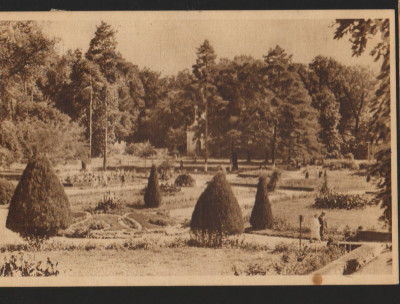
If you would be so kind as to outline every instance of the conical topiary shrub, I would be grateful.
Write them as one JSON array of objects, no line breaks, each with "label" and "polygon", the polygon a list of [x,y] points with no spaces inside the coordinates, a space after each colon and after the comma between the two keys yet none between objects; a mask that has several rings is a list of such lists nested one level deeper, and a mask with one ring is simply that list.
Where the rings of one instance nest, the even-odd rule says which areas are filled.
[{"label": "conical topiary shrub", "polygon": [[49,160],[43,156],[37,156],[29,162],[25,169],[17,187],[11,200],[6,225],[7,228],[19,233],[24,237],[46,238],[55,235],[59,229],[64,229],[69,226],[71,218],[71,214],[69,201],[63,187],[55,173]]},{"label": "conical topiary shrub", "polygon": [[269,183],[267,184],[267,188],[268,192],[272,192],[276,190],[278,182],[280,178],[281,173],[278,170],[274,170],[271,176]]},{"label": "conical topiary shrub", "polygon": [[254,205],[252,211],[250,219],[250,223],[253,229],[259,230],[263,229],[272,228],[273,224],[273,218],[270,201],[269,202],[267,187],[267,181],[266,177],[260,177],[259,181]]},{"label": "conical topiary shrub", "polygon": [[145,192],[144,198],[145,206],[149,208],[156,208],[160,206],[162,201],[161,193],[159,185],[157,168],[153,163],[151,170],[146,191]]},{"label": "conical topiary shrub", "polygon": [[241,210],[237,200],[233,193],[230,185],[226,179],[225,174],[221,172],[218,172],[201,195],[198,200],[192,215],[191,224],[190,226],[192,231],[198,231],[212,233],[221,233],[229,235],[243,233],[244,227]]}]

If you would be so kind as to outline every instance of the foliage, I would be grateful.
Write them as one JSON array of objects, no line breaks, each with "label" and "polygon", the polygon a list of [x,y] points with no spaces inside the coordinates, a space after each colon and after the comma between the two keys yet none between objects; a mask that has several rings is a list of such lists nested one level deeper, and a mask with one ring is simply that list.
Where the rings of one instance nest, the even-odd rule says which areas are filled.
[{"label": "foliage", "polygon": [[151,145],[149,141],[145,141],[147,142],[139,143],[132,143],[126,146],[126,153],[129,155],[134,155],[141,158],[147,158],[156,155],[156,151],[154,147]]},{"label": "foliage", "polygon": [[343,169],[358,170],[359,168],[357,164],[354,160],[325,160],[323,166],[323,168],[328,168],[331,170],[339,170]]},{"label": "foliage", "polygon": [[194,187],[196,184],[196,182],[194,178],[189,174],[180,174],[175,180],[174,184],[179,187]]},{"label": "foliage", "polygon": [[268,196],[267,185],[266,177],[260,177],[258,185],[257,190],[254,207],[253,207],[250,219],[250,223],[253,229],[259,230],[272,228],[273,224],[273,218],[271,206]]},{"label": "foliage", "polygon": [[329,190],[327,191],[318,193],[313,206],[316,208],[325,209],[344,209],[348,210],[355,209],[364,209],[369,203],[366,198],[359,195],[354,195],[340,194]]},{"label": "foliage", "polygon": [[274,135],[272,143],[272,157],[274,163],[274,156],[276,148],[283,151],[287,151],[287,159],[312,155],[318,155],[320,147],[317,137],[319,126],[317,119],[317,112],[311,106],[311,99],[301,80],[300,76],[297,72],[292,63],[292,55],[288,55],[280,46],[276,46],[274,49],[270,49],[268,53],[264,58],[265,62],[265,73],[267,80],[267,85],[273,93],[273,97],[271,103],[274,107]]},{"label": "foliage", "polygon": [[160,189],[163,194],[169,195],[173,195],[181,191],[181,188],[175,184],[162,183],[160,186]]},{"label": "foliage", "polygon": [[10,202],[12,197],[14,193],[15,187],[11,182],[5,179],[0,179],[0,205],[6,205]]},{"label": "foliage", "polygon": [[217,232],[227,234],[239,234],[243,232],[244,226],[240,207],[233,193],[230,185],[226,179],[225,173],[221,172],[217,173],[199,198],[193,212],[191,222],[191,231],[207,231],[211,233]]},{"label": "foliage", "polygon": [[374,57],[375,61],[382,60],[381,70],[377,78],[378,82],[378,88],[375,93],[376,97],[373,101],[371,106],[372,120],[369,128],[369,132],[372,136],[372,142],[381,145],[376,164],[371,169],[371,175],[380,175],[383,179],[379,184],[380,191],[376,195],[375,203],[380,203],[384,211],[382,219],[390,227],[392,226],[391,167],[391,133],[390,129],[391,123],[390,72],[390,42],[389,19],[337,19],[335,23],[339,26],[336,29],[334,39],[340,39],[347,35],[351,36],[350,40],[352,44],[352,48],[353,56],[360,56],[365,50],[370,37],[380,34],[381,39],[373,48],[370,55]]},{"label": "foliage", "polygon": [[23,236],[44,237],[54,236],[60,228],[63,229],[67,228],[70,222],[71,214],[69,200],[49,161],[46,157],[39,155],[31,160],[26,167],[19,182],[12,199],[10,203],[9,211],[6,223],[7,228],[19,233]]},{"label": "foliage", "polygon": [[115,194],[116,193],[111,194],[109,190],[106,194],[104,194],[104,198],[100,201],[98,203],[96,207],[94,208],[93,213],[102,213],[106,214],[113,213],[114,210],[119,208],[121,204],[121,200],[116,199]]},{"label": "foliage", "polygon": [[345,253],[343,249],[335,245],[315,249],[311,247],[305,246],[300,249],[295,245],[282,245],[280,249],[276,252],[284,252],[280,261],[273,264],[272,266],[279,275],[305,275],[317,270],[340,257]]},{"label": "foliage", "polygon": [[47,258],[46,262],[42,261],[36,261],[32,256],[24,255],[22,252],[17,255],[13,255],[4,257],[4,263],[0,267],[0,277],[38,277],[59,276],[58,262],[53,261],[49,258]]},{"label": "foliage", "polygon": [[166,181],[170,179],[173,175],[174,170],[174,166],[173,162],[169,159],[167,158],[159,165],[157,169],[160,175],[160,179]]},{"label": "foliage", "polygon": [[160,206],[162,201],[161,192],[159,185],[157,168],[154,164],[151,169],[151,170],[146,191],[144,195],[144,198],[145,206],[149,208],[155,208]]}]

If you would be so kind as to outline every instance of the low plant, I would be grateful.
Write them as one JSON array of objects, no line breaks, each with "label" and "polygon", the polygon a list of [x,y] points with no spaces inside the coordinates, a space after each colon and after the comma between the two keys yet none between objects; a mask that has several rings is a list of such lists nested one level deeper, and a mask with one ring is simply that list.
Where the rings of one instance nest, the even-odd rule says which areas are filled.
[{"label": "low plant", "polygon": [[160,189],[163,194],[168,195],[173,195],[181,191],[181,188],[175,184],[162,183],[161,185],[160,183]]},{"label": "low plant", "polygon": [[263,266],[259,264],[255,263],[256,264],[249,264],[245,270],[243,271],[246,276],[251,276],[260,275],[265,276],[267,273],[268,272],[264,265]]},{"label": "low plant", "polygon": [[344,209],[348,210],[355,209],[363,209],[369,204],[368,200],[364,197],[357,194],[358,195],[341,194],[333,191],[329,191],[317,193],[313,207],[320,209]]},{"label": "low plant", "polygon": [[53,261],[49,258],[45,261],[37,261],[31,256],[23,253],[19,253],[16,255],[6,256],[3,263],[0,267],[0,277],[42,277],[55,276],[59,275],[58,262]]},{"label": "low plant", "polygon": [[104,196],[102,200],[98,202],[97,206],[94,209],[90,208],[87,210],[91,213],[99,213],[108,214],[113,213],[117,208],[118,210],[121,206],[121,201],[117,199],[116,200],[115,193],[108,191]]},{"label": "low plant", "polygon": [[89,229],[92,230],[103,230],[109,228],[110,226],[109,224],[104,222],[104,221],[99,220],[95,220],[89,224]]},{"label": "low plant", "polygon": [[222,247],[224,240],[227,236],[222,232],[208,232],[207,230],[199,231],[201,230],[190,231],[190,240],[188,241],[188,245],[191,246],[196,247],[215,248]]},{"label": "low plant", "polygon": [[168,226],[168,222],[165,220],[160,218],[152,219],[150,218],[148,221],[150,224],[158,226],[162,226],[163,227]]},{"label": "low plant", "polygon": [[187,174],[180,174],[176,179],[174,183],[175,186],[180,187],[194,187],[196,183],[194,178],[191,175]]},{"label": "low plant", "polygon": [[339,170],[344,169],[357,170],[360,168],[359,167],[356,162],[352,159],[342,159],[340,160],[326,160],[323,165],[324,168],[328,168],[331,170]]},{"label": "low plant", "polygon": [[317,270],[345,254],[345,250],[336,245],[317,248],[305,246],[299,249],[296,245],[287,245],[287,247],[282,247],[281,250],[275,252],[283,252],[281,260],[272,264],[272,266],[276,273],[280,275],[305,275]]},{"label": "low plant", "polygon": [[5,179],[0,179],[0,205],[5,205],[9,204],[14,193],[15,187],[11,182]]}]

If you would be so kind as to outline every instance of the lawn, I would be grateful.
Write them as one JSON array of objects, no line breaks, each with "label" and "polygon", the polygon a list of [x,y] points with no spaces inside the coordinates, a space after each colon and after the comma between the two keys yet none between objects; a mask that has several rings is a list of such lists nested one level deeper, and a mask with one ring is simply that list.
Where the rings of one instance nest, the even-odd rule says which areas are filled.
[{"label": "lawn", "polygon": [[[51,258],[58,261],[60,273],[69,276],[123,276],[170,275],[174,276],[201,275],[265,274],[269,275],[280,274],[308,273],[338,257],[342,253],[336,252],[327,254],[315,252],[315,256],[308,254],[305,264],[297,263],[297,255],[305,254],[286,247],[279,252],[274,252],[274,246],[268,249],[230,248],[209,249],[179,244],[175,247],[149,246],[138,243],[131,249],[112,245],[115,239],[135,240],[139,237],[150,238],[166,235],[173,238],[187,235],[187,229],[195,204],[213,175],[195,172],[191,174],[196,180],[196,187],[183,188],[178,192],[171,195],[163,195],[163,204],[160,208],[148,209],[144,207],[143,190],[147,183],[147,179],[141,179],[134,188],[115,188],[115,198],[119,203],[117,208],[108,214],[97,214],[94,210],[109,188],[86,189],[70,188],[68,193],[73,213],[73,228],[77,231],[69,234],[76,239],[65,239],[82,244],[92,241],[85,237],[109,239],[96,241],[107,241],[110,246],[100,246],[84,245],[70,250],[57,248],[36,252],[37,259]],[[267,235],[290,237],[297,236],[299,228],[299,214],[304,216],[303,228],[304,236],[308,236],[310,219],[321,211],[313,207],[315,196],[324,179],[318,177],[318,168],[310,167],[309,178],[305,179],[304,170],[289,171],[281,169],[280,185],[291,187],[313,187],[313,191],[296,191],[280,188],[269,194],[275,225],[272,230],[258,232]],[[378,205],[360,210],[325,210],[328,227],[330,232],[342,236],[347,227],[355,231],[360,225],[366,228],[380,228],[381,224],[378,219],[382,212]],[[246,228],[250,227],[249,220],[256,194],[257,177],[227,173],[227,179],[233,184],[232,189],[241,208]],[[327,171],[329,188],[340,193],[364,193],[376,189],[373,184],[367,183],[364,175],[348,170]],[[252,236],[261,238],[261,243],[270,246],[265,236]],[[171,180],[159,182],[172,184],[178,175],[176,172]],[[320,264],[309,262],[316,258]],[[235,183],[242,184],[235,187]]]}]

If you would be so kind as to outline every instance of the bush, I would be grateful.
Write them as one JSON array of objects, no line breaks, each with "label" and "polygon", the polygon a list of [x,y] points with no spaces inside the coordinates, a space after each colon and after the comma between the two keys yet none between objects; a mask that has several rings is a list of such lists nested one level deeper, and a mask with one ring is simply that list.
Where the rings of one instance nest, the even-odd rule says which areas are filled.
[{"label": "bush", "polygon": [[272,174],[271,178],[267,186],[267,188],[268,192],[272,192],[276,190],[278,181],[279,181],[281,173],[277,170],[274,170]]},{"label": "bush", "polygon": [[194,179],[191,175],[187,174],[180,174],[176,179],[174,185],[180,187],[194,187],[196,183]]},{"label": "bush", "polygon": [[348,160],[354,160],[354,155],[350,152],[346,154],[344,154],[344,158]]},{"label": "bush", "polygon": [[5,179],[0,179],[0,205],[5,205],[9,204],[14,193],[15,188],[13,184],[9,181]]},{"label": "bush", "polygon": [[197,202],[192,215],[191,224],[191,230],[194,231],[199,230],[204,232],[215,233],[213,232],[223,233],[228,235],[233,234],[238,234],[242,233],[244,229],[244,225],[240,207],[225,176],[222,172],[218,172],[208,185],[204,192],[202,193]]},{"label": "bush", "polygon": [[169,184],[165,183],[160,185],[160,189],[163,194],[169,195],[173,195],[181,191],[181,188],[177,186],[174,184]]},{"label": "bush", "polygon": [[163,180],[169,180],[173,175],[174,166],[173,165],[169,159],[167,159],[163,161],[158,168],[158,171],[160,175],[160,179]]},{"label": "bush", "polygon": [[266,177],[260,177],[258,185],[257,190],[254,207],[253,207],[250,219],[250,223],[253,229],[259,230],[268,228],[272,228],[273,224],[273,218],[272,214],[271,205],[268,197]]},{"label": "bush", "polygon": [[279,262],[273,264],[273,267],[278,275],[305,275],[317,270],[340,257],[345,253],[343,249],[335,245],[328,246],[316,249],[311,247],[305,246],[300,249],[295,245],[284,245],[276,252],[283,252],[281,259]]},{"label": "bush", "polygon": [[130,155],[134,155],[141,158],[145,158],[153,156],[157,154],[155,148],[151,145],[149,141],[147,141],[143,143],[132,143],[126,146],[125,150],[125,154],[126,153]]},{"label": "bush", "polygon": [[100,201],[94,209],[94,213],[102,213],[107,214],[111,213],[116,209],[117,209],[121,206],[121,202],[115,198],[115,193],[113,196],[109,190],[104,196],[103,200]]},{"label": "bush", "polygon": [[328,168],[331,170],[339,170],[343,169],[358,170],[359,168],[359,167],[355,162],[354,160],[328,160],[330,161],[325,161],[323,166],[324,168]]},{"label": "bush", "polygon": [[9,211],[6,223],[6,227],[15,232],[19,233],[24,237],[34,237],[45,238],[55,235],[59,229],[64,229],[69,226],[71,219],[70,203],[64,189],[54,171],[49,160],[43,156],[38,156],[28,163],[24,171],[10,203]]},{"label": "bush", "polygon": [[352,195],[340,194],[329,190],[326,192],[320,192],[315,199],[314,207],[321,209],[344,209],[348,210],[353,209],[364,209],[368,205],[368,201],[360,195]]},{"label": "bush", "polygon": [[161,193],[159,185],[158,178],[157,168],[154,164],[151,169],[150,176],[148,180],[148,183],[146,191],[144,197],[145,206],[149,208],[155,208],[160,206],[162,201]]},{"label": "bush", "polygon": [[31,256],[25,256],[22,252],[17,255],[13,255],[4,258],[4,263],[0,267],[0,277],[40,277],[55,276],[59,275],[58,266],[58,262],[54,262],[48,257],[46,262],[40,261],[36,262]]}]

